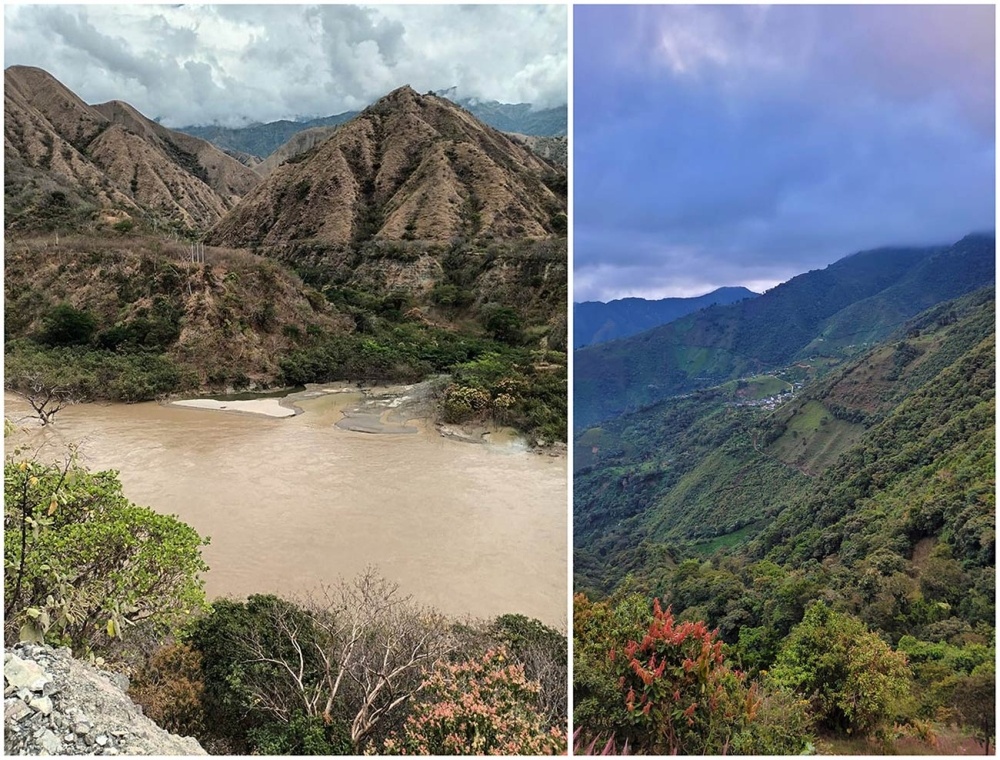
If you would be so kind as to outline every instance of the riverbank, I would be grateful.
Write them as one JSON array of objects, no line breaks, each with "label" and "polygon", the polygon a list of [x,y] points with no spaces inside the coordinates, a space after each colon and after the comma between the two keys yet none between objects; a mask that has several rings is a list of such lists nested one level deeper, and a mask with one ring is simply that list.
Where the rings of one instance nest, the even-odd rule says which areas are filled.
[{"label": "riverbank", "polygon": [[560,442],[548,445],[527,440],[520,432],[508,427],[492,428],[479,423],[449,424],[437,420],[437,396],[440,391],[440,380],[436,378],[415,384],[368,387],[359,387],[350,383],[310,384],[303,390],[290,390],[287,395],[278,397],[272,392],[258,399],[246,398],[247,393],[231,398],[224,397],[181,399],[167,402],[168,406],[279,418],[287,418],[306,413],[312,415],[321,414],[338,429],[374,435],[411,435],[435,431],[440,437],[459,442],[479,444],[516,452],[533,452],[556,457],[566,456],[567,447]]}]

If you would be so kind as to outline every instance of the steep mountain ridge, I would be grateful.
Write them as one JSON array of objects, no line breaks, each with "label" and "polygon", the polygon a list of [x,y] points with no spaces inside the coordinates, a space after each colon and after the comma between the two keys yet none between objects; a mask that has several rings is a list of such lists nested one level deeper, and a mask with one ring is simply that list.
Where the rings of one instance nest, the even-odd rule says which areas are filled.
[{"label": "steep mountain ridge", "polygon": [[742,287],[723,287],[701,296],[686,298],[668,298],[653,300],[638,298],[626,298],[605,302],[588,301],[574,304],[574,349],[630,336],[667,323],[711,305],[732,303],[760,295]]},{"label": "steep mountain ridge", "polygon": [[328,140],[277,168],[208,234],[210,244],[233,246],[274,246],[302,240],[342,245],[370,239],[448,241],[461,237],[534,238],[552,236],[565,221],[565,199],[547,185],[545,178],[559,178],[560,172],[509,138],[477,121],[472,115],[444,99],[429,95],[420,96],[407,86],[394,91],[336,130]]},{"label": "steep mountain ridge", "polygon": [[121,101],[112,101],[93,107],[114,124],[120,124],[129,132],[138,136],[183,166],[190,166],[190,171],[212,188],[230,208],[234,205],[257,184],[258,180],[243,164],[222,152],[208,142],[167,128],[145,117],[130,105]]},{"label": "steep mountain ridge", "polygon": [[138,218],[183,230],[202,229],[218,221],[259,180],[255,172],[203,140],[171,131],[146,118],[128,104],[116,101],[94,106],[88,105],[48,73],[33,67],[13,66],[5,70],[5,195],[8,231],[27,231],[56,228],[79,229],[88,224],[101,226]]},{"label": "steep mountain ridge", "polygon": [[[838,359],[858,349],[858,343],[884,338],[904,320],[933,304],[992,283],[995,277],[995,239],[988,236],[969,236],[955,245],[924,248],[888,248],[854,254],[821,270],[800,275],[756,298],[727,306],[715,306],[638,335],[606,344],[584,348],[577,352],[574,393],[575,417],[582,428],[628,409],[674,395],[785,364],[795,359],[818,355]],[[838,341],[821,340],[828,326]]]}]

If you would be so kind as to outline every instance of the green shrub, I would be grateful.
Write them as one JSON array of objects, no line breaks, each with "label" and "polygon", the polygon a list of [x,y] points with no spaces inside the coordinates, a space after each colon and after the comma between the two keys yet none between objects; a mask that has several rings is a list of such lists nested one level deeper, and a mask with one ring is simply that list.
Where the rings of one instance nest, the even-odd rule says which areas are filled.
[{"label": "green shrub", "polygon": [[816,717],[831,729],[865,735],[876,734],[890,724],[910,690],[911,674],[904,654],[895,652],[877,635],[868,631],[863,622],[852,616],[832,611],[823,602],[816,602],[807,609],[803,621],[794,627],[782,646],[769,676],[774,684],[791,690],[809,699]]},{"label": "green shrub", "polygon": [[77,309],[65,302],[52,308],[43,318],[43,326],[39,339],[44,343],[51,346],[69,346],[89,343],[96,329],[97,324],[95,319],[89,312]]},{"label": "green shrub", "polygon": [[91,473],[71,462],[63,468],[34,461],[9,459],[5,464],[5,638],[9,643],[13,636],[71,646],[76,653],[98,648],[127,631],[126,623],[150,622],[162,632],[175,631],[191,612],[202,607],[205,601],[199,574],[207,570],[199,549],[206,542],[190,527],[171,516],[162,515],[127,501],[115,472]]}]

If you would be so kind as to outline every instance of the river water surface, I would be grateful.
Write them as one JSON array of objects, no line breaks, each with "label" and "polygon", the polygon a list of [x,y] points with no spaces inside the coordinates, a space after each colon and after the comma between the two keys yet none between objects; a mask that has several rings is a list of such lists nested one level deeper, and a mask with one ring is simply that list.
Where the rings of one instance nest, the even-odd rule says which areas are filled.
[{"label": "river water surface", "polygon": [[[6,444],[42,447],[41,459],[58,459],[68,443],[79,443],[82,464],[91,469],[118,469],[127,498],[160,512],[174,514],[212,541],[202,552],[211,569],[205,577],[209,597],[271,592],[292,596],[358,573],[370,564],[420,602],[454,616],[490,617],[507,612],[521,613],[562,628],[567,624],[566,459],[542,456],[507,446],[491,446],[447,440],[421,424],[418,434],[369,434],[335,427],[351,394],[337,394],[296,401],[304,413],[284,419],[148,403],[129,405],[82,404],[63,409],[46,429],[31,421]],[[6,396],[6,415],[16,420],[30,411],[21,398]]]}]

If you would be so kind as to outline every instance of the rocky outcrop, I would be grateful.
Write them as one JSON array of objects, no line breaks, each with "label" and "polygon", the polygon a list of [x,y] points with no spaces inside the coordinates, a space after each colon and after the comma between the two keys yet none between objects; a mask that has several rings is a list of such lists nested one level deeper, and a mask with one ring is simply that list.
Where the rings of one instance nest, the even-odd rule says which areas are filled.
[{"label": "rocky outcrop", "polygon": [[153,724],[125,694],[128,684],[125,676],[103,672],[72,657],[68,649],[54,649],[44,646],[20,644],[4,653],[4,755],[207,755],[195,739],[173,735]]}]

